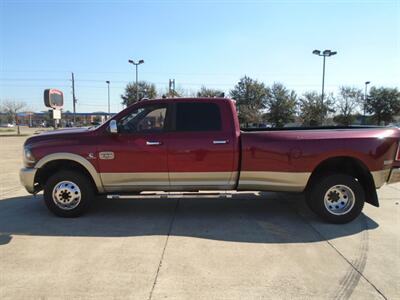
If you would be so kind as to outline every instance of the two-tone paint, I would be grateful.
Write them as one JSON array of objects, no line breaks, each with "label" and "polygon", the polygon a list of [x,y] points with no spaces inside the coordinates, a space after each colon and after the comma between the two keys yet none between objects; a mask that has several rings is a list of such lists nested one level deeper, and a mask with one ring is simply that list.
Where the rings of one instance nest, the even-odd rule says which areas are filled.
[{"label": "two-tone paint", "polygon": [[241,133],[242,149],[242,160],[239,187],[246,189],[267,189],[280,190],[303,191],[313,171],[323,162],[334,157],[346,157],[358,160],[362,164],[370,171],[374,179],[376,188],[380,188],[387,180],[392,166],[397,148],[400,130],[396,128],[374,128],[368,129],[362,128],[354,129],[336,129],[326,130],[322,129],[308,130],[291,130],[256,132],[245,132]]},{"label": "two-tone paint", "polygon": [[370,173],[377,189],[388,181],[397,181],[399,163],[395,158],[400,136],[400,130],[395,128],[323,129],[289,129],[248,132],[240,130],[234,101],[228,99],[208,98],[197,98],[191,99],[180,98],[142,101],[124,110],[112,118],[118,121],[134,109],[150,105],[167,105],[170,110],[177,102],[213,102],[220,108],[222,120],[222,129],[214,132],[178,132],[169,127],[164,132],[150,133],[109,133],[108,122],[97,128],[72,130],[63,130],[38,135],[28,139],[24,145],[32,152],[36,162],[21,171],[21,180],[29,192],[36,192],[42,186],[34,184],[37,180],[37,171],[54,161],[72,161],[82,166],[90,175],[99,193],[159,190],[170,191],[217,190],[258,190],[302,192],[306,188],[311,176],[321,163],[336,157],[346,157],[358,160]]}]

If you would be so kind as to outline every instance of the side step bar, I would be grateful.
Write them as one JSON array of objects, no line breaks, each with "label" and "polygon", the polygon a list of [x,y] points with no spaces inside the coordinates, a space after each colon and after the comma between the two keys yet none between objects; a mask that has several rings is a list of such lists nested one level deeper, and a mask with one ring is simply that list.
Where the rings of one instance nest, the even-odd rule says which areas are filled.
[{"label": "side step bar", "polygon": [[195,192],[189,193],[191,192],[183,193],[160,192],[158,193],[147,193],[132,195],[127,195],[111,194],[107,195],[107,199],[145,199],[147,198],[152,199],[157,198],[161,199],[172,198],[209,198],[211,197],[232,198],[232,193],[225,192],[221,193],[222,192],[212,193]]}]

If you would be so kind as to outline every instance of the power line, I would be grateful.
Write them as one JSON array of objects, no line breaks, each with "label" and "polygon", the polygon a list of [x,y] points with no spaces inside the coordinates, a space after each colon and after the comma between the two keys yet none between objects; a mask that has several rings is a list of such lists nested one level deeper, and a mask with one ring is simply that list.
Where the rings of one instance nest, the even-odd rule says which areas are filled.
[{"label": "power line", "polygon": [[[201,85],[210,86],[219,86],[234,87],[237,83],[236,81],[231,83],[227,83],[193,82],[180,82],[180,86],[184,85],[189,86],[203,86]],[[43,87],[47,87],[47,85],[37,84],[39,85],[28,85],[8,84],[0,83],[1,86],[10,87],[26,88]],[[75,85],[81,88],[92,88],[105,89],[108,87],[97,85],[81,85],[78,80],[75,80]],[[297,84],[285,84],[286,86],[291,87],[319,87],[319,84]],[[161,86],[168,86],[168,82],[149,82]],[[333,87],[337,87],[343,84],[330,84],[325,86]],[[113,87],[120,88],[124,88],[127,86],[121,85],[116,85]],[[58,83],[57,87],[70,87],[70,85],[59,85]],[[391,85],[390,83],[386,85]]]},{"label": "power line", "polygon": [[[164,75],[168,76],[175,75],[183,75],[206,76],[238,76],[238,73],[244,74],[248,74],[249,72],[234,72],[229,73],[207,72],[176,72],[172,71],[164,72],[159,72],[143,71],[142,74],[157,75]],[[255,73],[251,72],[252,76],[278,76],[288,75],[291,76],[299,76],[299,75],[303,76],[305,74],[302,72],[259,72]],[[32,70],[26,70],[22,71],[16,70],[3,70],[3,73],[25,73],[23,74],[30,73],[68,73],[71,71],[54,71]],[[74,73],[85,74],[131,74],[131,72],[119,71],[76,71],[75,69]]]},{"label": "power line", "polygon": [[[49,81],[53,82],[58,81],[63,81],[63,82],[67,81],[71,81],[71,79],[63,78],[65,79],[57,78],[0,78],[0,81],[44,81]],[[104,82],[104,80],[92,79],[81,79],[77,80],[74,81],[78,82]],[[122,83],[127,83],[130,81],[124,80],[116,80],[113,82]]]}]

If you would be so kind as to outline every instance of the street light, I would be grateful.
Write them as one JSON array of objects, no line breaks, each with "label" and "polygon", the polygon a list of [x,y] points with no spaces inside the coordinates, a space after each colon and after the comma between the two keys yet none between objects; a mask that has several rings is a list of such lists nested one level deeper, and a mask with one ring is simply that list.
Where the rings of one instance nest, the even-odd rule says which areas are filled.
[{"label": "street light", "polygon": [[371,83],[370,81],[366,81],[365,84],[364,100],[363,111],[363,123],[365,124],[366,113],[366,109],[367,93],[367,88],[370,83]]},{"label": "street light", "polygon": [[129,61],[128,59],[128,62],[134,65],[135,65],[136,69],[136,96],[137,100],[139,100],[138,93],[138,65],[142,64],[144,63],[144,59],[143,61],[142,59],[137,62],[134,61],[130,59]]},{"label": "street light", "polygon": [[107,83],[108,91],[108,118],[110,118],[110,81],[107,80],[106,83]]},{"label": "street light", "polygon": [[325,61],[326,57],[332,56],[337,54],[337,51],[325,50],[321,53],[321,51],[319,50],[314,50],[312,53],[316,55],[324,57],[323,58],[323,70],[322,85],[322,89],[321,104],[323,104],[324,96],[324,90],[325,72]]}]

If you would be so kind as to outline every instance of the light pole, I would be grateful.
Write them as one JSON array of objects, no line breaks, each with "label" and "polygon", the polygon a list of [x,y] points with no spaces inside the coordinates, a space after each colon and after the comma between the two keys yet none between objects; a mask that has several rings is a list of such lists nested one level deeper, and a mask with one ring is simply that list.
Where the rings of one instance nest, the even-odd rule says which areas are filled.
[{"label": "light pole", "polygon": [[321,104],[323,104],[324,98],[324,90],[325,72],[325,61],[326,57],[332,56],[337,54],[337,51],[325,50],[321,53],[321,51],[319,50],[314,50],[312,53],[316,55],[324,57],[323,58],[323,68],[322,85],[322,91],[321,100]]},{"label": "light pole", "polygon": [[363,111],[363,123],[365,124],[366,113],[366,109],[367,93],[367,88],[370,83],[371,83],[370,81],[366,81],[365,84],[364,100]]},{"label": "light pole", "polygon": [[139,93],[138,88],[139,90],[138,83],[138,65],[142,64],[144,63],[144,59],[143,61],[142,59],[137,62],[136,62],[132,60],[128,60],[128,62],[134,65],[135,65],[136,69],[136,97],[138,101],[139,99]]},{"label": "light pole", "polygon": [[107,80],[106,83],[107,83],[108,93],[108,118],[110,118],[110,81]]}]

